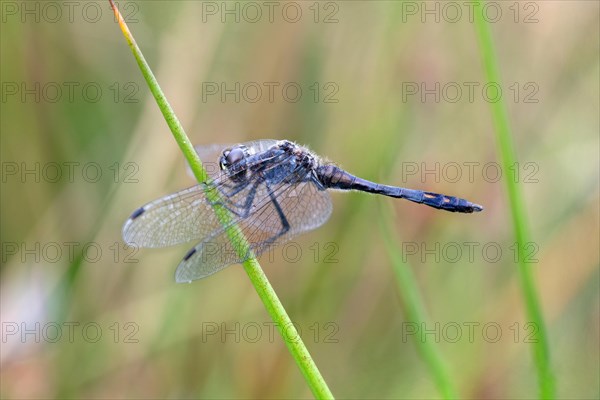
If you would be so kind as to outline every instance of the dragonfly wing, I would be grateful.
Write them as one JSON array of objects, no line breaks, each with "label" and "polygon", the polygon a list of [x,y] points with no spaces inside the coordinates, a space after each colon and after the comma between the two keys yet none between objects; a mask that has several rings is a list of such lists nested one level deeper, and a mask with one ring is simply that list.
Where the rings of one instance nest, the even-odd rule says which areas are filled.
[{"label": "dragonfly wing", "polygon": [[[332,209],[331,201],[328,193],[318,188],[313,182],[306,180],[299,175],[276,184],[261,182],[244,192],[243,197],[235,196],[238,202],[252,196],[252,203],[246,216],[237,216],[234,220],[247,240],[254,255],[259,256],[272,247],[288,241],[296,235],[316,228],[324,223],[330,216]],[[227,233],[222,229],[200,243],[188,252],[178,267],[176,273],[176,282],[187,282],[206,277],[230,265],[242,263],[249,258],[250,254],[237,254]],[[283,212],[283,218],[278,211]]]},{"label": "dragonfly wing", "polygon": [[241,263],[247,259],[250,255],[239,256],[234,249],[228,236],[223,228],[214,235],[198,244],[188,252],[179,265],[176,270],[175,276],[176,282],[181,283],[189,282],[209,276],[219,271],[232,264]]},{"label": "dragonfly wing", "polygon": [[219,221],[203,193],[207,185],[201,184],[164,197],[147,204],[135,211],[125,223],[122,232],[124,241],[129,244],[145,247],[163,247],[181,243],[207,236],[220,227]]},{"label": "dragonfly wing", "polygon": [[[156,200],[136,210],[126,222],[123,228],[123,237],[125,242],[143,247],[164,247],[212,236],[221,226],[214,212],[205,195],[205,190],[219,190],[228,208],[238,215],[248,215],[248,210],[243,209],[247,195],[253,183],[260,176],[251,176],[248,181],[241,185],[231,180],[227,173],[220,170],[212,175],[212,183],[203,183]],[[276,141],[270,140],[264,140],[247,143],[253,149],[251,154],[262,151]],[[266,160],[259,157],[255,157],[246,166],[249,168]],[[212,151],[213,146],[209,146],[206,151]]]}]

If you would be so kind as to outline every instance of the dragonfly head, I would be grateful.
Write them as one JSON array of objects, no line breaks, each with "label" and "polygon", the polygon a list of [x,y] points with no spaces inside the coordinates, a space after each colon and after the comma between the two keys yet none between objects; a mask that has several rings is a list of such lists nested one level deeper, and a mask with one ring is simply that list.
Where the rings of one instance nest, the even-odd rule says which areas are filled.
[{"label": "dragonfly head", "polygon": [[222,171],[226,172],[232,180],[240,181],[246,178],[246,168],[244,164],[239,162],[244,160],[248,155],[248,148],[242,145],[238,145],[231,148],[228,148],[224,150],[219,160],[219,165]]}]

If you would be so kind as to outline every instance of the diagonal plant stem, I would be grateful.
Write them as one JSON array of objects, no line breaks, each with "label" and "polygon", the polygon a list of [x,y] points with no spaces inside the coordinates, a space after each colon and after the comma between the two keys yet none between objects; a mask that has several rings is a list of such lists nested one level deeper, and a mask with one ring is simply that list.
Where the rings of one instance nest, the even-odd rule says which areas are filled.
[{"label": "diagonal plant stem", "polygon": [[[215,204],[214,210],[221,224],[226,228],[226,232],[237,254],[242,258],[249,254],[251,258],[244,262],[243,266],[265,307],[276,325],[315,397],[320,399],[333,398],[332,394],[293,324],[258,262],[251,251],[250,245],[239,227],[232,223],[233,217],[227,209],[218,204],[222,204],[218,191],[206,189],[205,194],[211,204]],[[113,1],[109,0],[116,19],[146,81],[176,141],[199,183],[208,182],[208,176],[202,165],[201,161],[164,94],[120,13]]]},{"label": "diagonal plant stem", "polygon": [[[427,323],[429,319],[421,298],[414,275],[411,270],[402,259],[398,246],[401,241],[391,225],[392,218],[389,210],[382,206],[379,217],[380,224],[384,241],[384,245],[392,263],[398,287],[398,292],[404,307],[407,322],[415,324],[420,328],[423,323]],[[415,344],[423,360],[430,372],[443,399],[459,399],[458,393],[453,383],[438,346],[433,342],[415,337]]]},{"label": "diagonal plant stem", "polygon": [[[527,263],[523,254],[527,247],[531,243],[528,223],[525,216],[525,208],[520,185],[511,179],[508,174],[504,174],[507,189],[514,232],[518,248],[519,275],[525,302],[527,316],[538,328],[538,341],[533,346],[533,353],[539,381],[540,398],[549,399],[555,398],[555,379],[551,368],[548,336],[532,271],[531,264]],[[501,100],[490,104],[493,121],[495,129],[499,155],[504,170],[509,171],[511,167],[515,165],[517,159],[514,148],[506,104]],[[482,12],[475,12],[475,24],[484,66],[486,78],[490,82],[500,83],[500,75],[489,23],[485,20]],[[482,2],[478,1],[478,10],[482,9]]]}]

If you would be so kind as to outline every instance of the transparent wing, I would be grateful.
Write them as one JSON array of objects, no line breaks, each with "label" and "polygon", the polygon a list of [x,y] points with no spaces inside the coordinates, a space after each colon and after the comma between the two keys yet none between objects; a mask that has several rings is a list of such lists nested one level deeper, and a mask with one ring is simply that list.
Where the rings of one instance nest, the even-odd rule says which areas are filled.
[{"label": "transparent wing", "polygon": [[[200,158],[206,171],[211,179],[217,178],[221,172],[219,164],[219,159],[224,150],[238,144],[212,144],[210,145],[199,145],[194,147]],[[276,144],[278,140],[272,139],[264,139],[260,140],[252,141],[241,143],[252,150],[253,155],[266,150]],[[193,178],[195,178],[188,164],[187,173]]]},{"label": "transparent wing", "polygon": [[[200,184],[156,200],[134,211],[123,227],[122,235],[125,242],[142,247],[156,248],[174,245],[204,238],[211,235],[221,227],[212,207],[206,198],[204,192],[208,188],[207,184]],[[235,205],[243,205],[253,180],[248,181],[249,188],[235,188],[239,191],[233,196],[228,196],[236,186],[229,178],[230,177],[219,169],[211,174],[212,184],[211,189],[218,188],[228,201],[230,210],[243,215],[244,211]],[[261,140],[247,143],[253,154],[264,151],[278,141],[272,140]],[[200,148],[199,153],[202,158],[211,153],[219,154],[229,145],[216,145]],[[256,162],[265,162],[261,159]]]},{"label": "transparent wing", "polygon": [[206,184],[201,184],[164,197],[145,205],[134,212],[123,227],[122,236],[126,243],[142,247],[163,247],[186,242],[209,235],[218,228],[219,223],[204,194]]},{"label": "transparent wing", "polygon": [[[328,193],[318,188],[316,184],[300,175],[291,179],[272,185],[267,182],[260,183],[256,190],[256,196],[248,216],[237,217],[235,221],[248,241],[253,252],[257,257],[272,247],[288,241],[293,237],[299,234],[316,228],[323,224],[329,217],[332,211],[332,204]],[[231,241],[224,229],[219,229],[211,236],[201,242],[188,252],[176,270],[176,282],[187,282],[206,277],[230,265],[240,263],[249,258],[250,254],[238,255],[232,246]]]}]

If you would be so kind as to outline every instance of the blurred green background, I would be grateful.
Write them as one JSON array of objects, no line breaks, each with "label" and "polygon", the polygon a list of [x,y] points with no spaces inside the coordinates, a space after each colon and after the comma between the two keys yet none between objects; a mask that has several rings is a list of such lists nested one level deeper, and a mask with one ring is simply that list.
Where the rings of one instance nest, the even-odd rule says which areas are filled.
[{"label": "blurred green background", "polygon": [[[433,398],[441,396],[416,348],[415,340],[435,341],[463,398],[536,398],[538,385],[531,350],[536,328],[527,325],[514,255],[514,239],[504,182],[495,180],[498,158],[475,30],[464,5],[439,2],[301,2],[271,7],[264,2],[121,2],[119,6],[140,46],[194,144],[231,143],[262,138],[284,138],[302,143],[361,177],[390,184],[461,196],[485,206],[483,214],[457,215],[402,201],[354,193],[333,193],[334,213],[326,225],[259,259],[333,393],[340,398]],[[121,241],[121,226],[133,210],[147,202],[194,184],[176,145],[105,2],[2,2],[1,34],[1,238],[2,398],[311,398],[310,391],[241,267],[235,265],[209,278],[186,285],[174,284],[174,269],[191,244],[164,249],[128,249]],[[522,186],[533,240],[531,258],[549,333],[553,366],[560,398],[596,398],[600,395],[599,202],[599,3],[586,1],[495,2],[503,13],[492,26],[502,77],[502,99],[508,106],[519,163],[510,173]],[[406,265],[413,270],[430,320],[412,335],[380,227],[382,210],[390,211]],[[423,84],[439,96],[408,92]],[[440,173],[422,175],[424,168],[433,169],[438,162]],[[473,98],[468,97],[468,85],[475,85]],[[459,165],[460,179],[449,169]],[[221,83],[234,92],[223,95]]]}]

